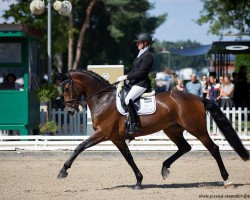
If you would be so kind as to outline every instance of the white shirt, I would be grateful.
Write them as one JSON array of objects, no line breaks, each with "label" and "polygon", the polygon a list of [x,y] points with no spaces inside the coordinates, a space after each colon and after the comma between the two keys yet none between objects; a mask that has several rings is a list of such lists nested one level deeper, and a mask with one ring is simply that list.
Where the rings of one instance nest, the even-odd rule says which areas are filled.
[{"label": "white shirt", "polygon": [[227,85],[222,85],[221,90],[222,88],[223,92],[228,93],[232,92],[231,93],[229,96],[224,96],[220,98],[222,99],[226,99],[233,98],[233,94],[235,93],[230,91],[234,90],[234,85],[235,84],[231,83]]},{"label": "white shirt", "polygon": [[137,58],[141,56],[148,48],[149,50],[149,46],[145,47],[145,48],[140,50],[138,54]]}]

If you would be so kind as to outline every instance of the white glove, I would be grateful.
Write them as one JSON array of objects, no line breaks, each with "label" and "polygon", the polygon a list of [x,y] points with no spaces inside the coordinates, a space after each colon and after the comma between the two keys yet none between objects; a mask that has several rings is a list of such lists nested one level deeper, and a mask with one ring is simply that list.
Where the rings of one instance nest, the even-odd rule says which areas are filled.
[{"label": "white glove", "polygon": [[127,75],[124,75],[117,78],[118,83],[119,82],[126,80],[127,80]]}]

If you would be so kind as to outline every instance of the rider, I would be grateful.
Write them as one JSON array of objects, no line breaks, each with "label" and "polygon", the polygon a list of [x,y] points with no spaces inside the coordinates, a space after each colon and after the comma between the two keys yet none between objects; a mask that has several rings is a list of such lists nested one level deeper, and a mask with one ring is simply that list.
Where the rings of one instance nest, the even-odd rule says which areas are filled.
[{"label": "rider", "polygon": [[139,51],[137,58],[134,60],[133,65],[133,69],[126,75],[121,76],[116,80],[119,81],[130,80],[131,89],[127,95],[125,99],[125,103],[127,107],[131,121],[131,125],[129,129],[127,126],[125,132],[132,134],[137,132],[141,130],[141,126],[140,119],[136,111],[134,106],[133,101],[143,94],[145,91],[150,90],[150,84],[149,73],[152,67],[153,61],[153,55],[150,53],[149,48],[152,42],[152,38],[150,34],[148,33],[141,33],[137,35],[135,40],[137,47]]}]

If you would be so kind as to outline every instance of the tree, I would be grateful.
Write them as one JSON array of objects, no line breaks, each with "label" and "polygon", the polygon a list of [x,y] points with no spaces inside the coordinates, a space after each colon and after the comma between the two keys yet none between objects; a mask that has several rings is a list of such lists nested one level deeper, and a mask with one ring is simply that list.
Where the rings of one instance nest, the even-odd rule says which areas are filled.
[{"label": "tree", "polygon": [[[153,33],[158,26],[166,20],[166,15],[156,16],[158,17],[148,16],[147,11],[153,7],[147,0],[88,0],[84,1],[80,0],[71,0],[73,7],[72,14],[68,17],[58,15],[58,13],[52,12],[52,49],[53,55],[58,54],[62,54],[63,66],[66,70],[79,67],[84,68],[89,64],[116,64],[123,63],[127,69],[129,69],[137,51],[133,42],[135,34],[145,31],[151,33]],[[46,19],[46,15],[35,16],[30,13],[29,8],[29,3],[25,0],[17,0],[18,4],[12,5],[9,10],[4,13],[3,17],[7,19],[13,16],[14,22],[23,22],[28,24],[33,27],[45,29],[47,20]],[[46,38],[43,39],[43,47],[46,47]],[[46,54],[46,48],[43,48],[44,52],[44,58]]]},{"label": "tree", "polygon": [[[95,0],[91,0],[86,10],[85,19],[80,31],[79,36],[77,43],[76,50],[76,54],[72,69],[77,69],[77,68],[79,65],[82,53],[83,43],[84,38],[90,21],[90,16],[92,11],[95,4]],[[73,58],[73,55],[72,56]]]},{"label": "tree", "polygon": [[250,9],[250,1],[248,0],[202,0],[203,2],[203,10],[201,11],[201,15],[199,19],[198,18],[197,23],[201,25],[205,23],[210,23],[210,29],[209,31],[213,34],[220,35],[224,35],[226,31],[226,33],[232,33],[232,29],[236,29],[238,30],[240,35],[249,34],[250,32],[250,17],[249,13]]},{"label": "tree", "polygon": [[133,42],[135,35],[141,32],[145,32],[153,33],[158,26],[166,19],[166,15],[163,15],[155,17],[148,16],[147,11],[153,7],[147,0],[139,0],[135,1],[131,0],[98,0],[93,9],[93,14],[90,20],[88,32],[87,31],[84,46],[88,47],[88,51],[85,51],[81,60],[81,66],[85,66],[88,64],[124,64],[126,70],[130,69],[137,50]]}]

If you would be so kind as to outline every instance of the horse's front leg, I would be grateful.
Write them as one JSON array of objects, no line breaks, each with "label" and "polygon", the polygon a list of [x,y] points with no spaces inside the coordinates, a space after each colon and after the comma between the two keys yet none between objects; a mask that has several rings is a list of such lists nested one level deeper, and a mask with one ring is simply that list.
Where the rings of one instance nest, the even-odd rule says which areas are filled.
[{"label": "horse's front leg", "polygon": [[73,153],[68,160],[64,163],[63,167],[60,171],[57,178],[61,179],[67,177],[68,173],[67,174],[67,169],[71,167],[72,164],[76,158],[80,153],[86,149],[91,147],[103,141],[105,141],[104,140],[100,131],[99,132],[95,132],[95,134],[94,134],[86,140],[79,144],[75,149]]},{"label": "horse's front leg", "polygon": [[143,175],[141,173],[134,161],[130,151],[125,141],[126,140],[123,140],[119,141],[112,141],[117,147],[120,151],[128,163],[131,167],[135,174],[137,181],[136,185],[132,188],[135,189],[142,189],[141,183],[143,179]]}]

